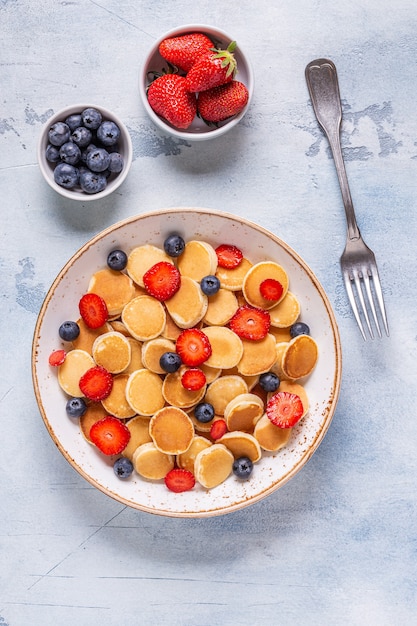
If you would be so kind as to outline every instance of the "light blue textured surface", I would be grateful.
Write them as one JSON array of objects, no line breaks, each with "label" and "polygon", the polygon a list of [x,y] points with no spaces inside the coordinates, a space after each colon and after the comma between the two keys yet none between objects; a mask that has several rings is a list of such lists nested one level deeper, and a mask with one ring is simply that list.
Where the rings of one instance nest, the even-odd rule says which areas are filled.
[{"label": "light blue textured surface", "polygon": [[[2,227],[1,374],[0,622],[1,626],[161,624],[176,626],[221,626],[248,625],[410,626],[417,615],[417,446],[416,395],[417,315],[416,310],[417,8],[415,0],[335,0],[238,3],[217,0],[55,1],[0,0],[0,142],[0,176]],[[116,221],[141,212],[171,206],[210,206],[255,220],[290,243],[310,265],[329,295],[339,324],[344,356],[343,383],[338,408],[326,439],[303,471],[278,492],[256,505],[227,516],[203,520],[166,519],[128,509],[95,490],[73,470],[55,448],[41,420],[32,389],[30,363],[31,339],[38,311],[49,285],[69,257],[90,237]],[[151,125],[140,104],[137,87],[139,67],[152,41],[178,24],[207,23],[231,33],[250,55],[256,78],[254,101],[242,123],[222,139],[193,145],[163,136]],[[74,204],[59,197],[43,182],[36,161],[36,146],[42,123],[57,109],[80,101],[93,101],[118,112],[131,131],[135,160],[125,185],[102,203]],[[352,194],[362,233],[378,259],[391,329],[391,338],[364,343],[352,317],[340,278],[339,261],[345,238],[344,215],[333,162],[310,105],[303,72],[307,63],[318,57],[330,57],[337,66],[344,109],[343,144]]]}]

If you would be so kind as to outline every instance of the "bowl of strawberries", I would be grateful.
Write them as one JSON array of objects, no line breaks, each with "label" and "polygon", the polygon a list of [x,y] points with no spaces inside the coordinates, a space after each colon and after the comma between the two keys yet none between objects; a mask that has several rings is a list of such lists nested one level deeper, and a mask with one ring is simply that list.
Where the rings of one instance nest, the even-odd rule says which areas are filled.
[{"label": "bowl of strawberries", "polygon": [[252,97],[254,84],[253,74],[250,62],[238,42],[219,29],[203,25],[187,25],[167,32],[158,39],[144,61],[140,76],[139,90],[144,107],[151,119],[161,130],[179,138],[195,141],[210,139],[223,134],[238,124],[247,111]]}]

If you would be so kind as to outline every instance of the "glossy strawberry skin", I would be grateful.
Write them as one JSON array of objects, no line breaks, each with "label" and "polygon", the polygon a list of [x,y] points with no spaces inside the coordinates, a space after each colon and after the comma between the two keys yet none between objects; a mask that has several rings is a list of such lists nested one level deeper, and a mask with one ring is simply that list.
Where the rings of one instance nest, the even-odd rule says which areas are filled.
[{"label": "glossy strawberry skin", "polygon": [[190,368],[184,372],[181,378],[181,382],[184,388],[190,391],[197,391],[201,389],[205,386],[206,382],[206,377],[204,373],[201,369],[197,368]]},{"label": "glossy strawberry skin", "polygon": [[109,316],[107,306],[103,298],[97,294],[93,293],[88,293],[83,295],[79,302],[79,309],[82,319],[89,328],[96,329],[104,325]]},{"label": "glossy strawberry skin", "polygon": [[227,426],[225,420],[221,419],[218,419],[214,421],[213,422],[210,429],[210,436],[211,436],[213,440],[217,440],[221,438],[227,431]]},{"label": "glossy strawberry skin", "polygon": [[166,487],[171,491],[175,493],[179,493],[183,492],[188,491],[194,487],[195,483],[195,478],[193,474],[188,470],[180,468],[174,468],[169,471],[164,480]]},{"label": "glossy strawberry skin", "polygon": [[280,299],[283,293],[283,288],[282,284],[278,281],[274,279],[270,278],[271,279],[265,279],[260,285],[260,292],[262,297],[267,300],[272,301],[276,301]]},{"label": "glossy strawberry skin", "polygon": [[165,261],[161,261],[152,266],[143,276],[144,285],[147,292],[161,302],[165,301],[172,297],[179,289],[181,282],[180,272],[173,264]]},{"label": "glossy strawberry skin", "polygon": [[217,50],[201,56],[197,60],[189,71],[186,77],[186,87],[188,91],[196,93],[204,91],[230,82],[233,80],[237,70],[237,65],[233,54],[236,44],[233,42],[229,45],[227,50]]},{"label": "glossy strawberry skin", "polygon": [[233,269],[239,266],[243,258],[243,253],[238,247],[231,244],[220,244],[215,250],[217,257],[219,266],[226,269]]},{"label": "glossy strawberry skin", "polygon": [[240,338],[255,341],[262,340],[268,334],[270,327],[270,316],[267,311],[247,305],[241,305],[238,309],[230,321],[229,326]]},{"label": "glossy strawberry skin", "polygon": [[65,360],[66,356],[66,352],[61,349],[60,349],[53,351],[50,355],[48,361],[50,366],[55,367],[57,367],[63,364]]},{"label": "glossy strawberry skin", "polygon": [[194,328],[190,329],[186,329],[181,332],[176,341],[176,351],[184,364],[193,367],[199,366],[207,360],[211,356],[212,350],[210,342],[207,336],[201,330]]},{"label": "glossy strawberry skin", "polygon": [[103,454],[110,456],[121,453],[126,447],[129,442],[131,435],[129,430],[126,425],[114,416],[107,416],[97,422],[91,427],[89,436],[91,440]]},{"label": "glossy strawberry skin", "polygon": [[147,94],[149,104],[156,114],[162,117],[176,128],[181,129],[187,129],[191,124],[196,116],[197,108],[197,100],[195,94],[189,92],[186,87],[186,78],[177,74],[166,74],[157,78],[150,84]]},{"label": "glossy strawberry skin", "polygon": [[287,392],[279,391],[271,397],[267,403],[266,408],[266,413],[271,422],[276,426],[280,428],[292,428],[301,418],[304,411],[301,400],[298,395]]},{"label": "glossy strawberry skin", "polygon": [[238,114],[244,109],[248,102],[249,96],[248,90],[244,84],[234,80],[226,84],[201,92],[198,99],[198,113],[205,121],[216,123],[225,120]]},{"label": "glossy strawberry skin", "polygon": [[185,72],[189,71],[200,55],[208,53],[213,46],[212,42],[204,33],[189,33],[181,36],[164,39],[159,46],[159,51],[162,57],[169,62]]},{"label": "glossy strawberry skin", "polygon": [[79,386],[81,391],[85,397],[95,402],[100,402],[109,396],[113,386],[113,377],[104,367],[96,365],[90,368],[80,377]]}]

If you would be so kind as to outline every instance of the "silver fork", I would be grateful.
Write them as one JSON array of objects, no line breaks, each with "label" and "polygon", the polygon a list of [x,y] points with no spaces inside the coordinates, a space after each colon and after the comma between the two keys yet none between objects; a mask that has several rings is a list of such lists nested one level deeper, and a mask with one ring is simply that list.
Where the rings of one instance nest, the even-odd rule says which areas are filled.
[{"label": "silver fork", "polygon": [[363,322],[365,320],[369,335],[373,340],[374,334],[371,322],[371,315],[379,336],[382,337],[380,319],[382,319],[386,334],[389,337],[389,330],[379,275],[374,253],[364,242],[360,233],[357,223],[347,178],[340,142],[340,131],[342,119],[342,112],[336,68],[332,61],[325,59],[317,59],[308,64],[305,71],[306,79],[314,111],[318,121],[328,139],[335,164],[347,219],[347,239],[345,249],[340,259],[344,281],[348,296],[354,315],[364,339],[367,338]]}]

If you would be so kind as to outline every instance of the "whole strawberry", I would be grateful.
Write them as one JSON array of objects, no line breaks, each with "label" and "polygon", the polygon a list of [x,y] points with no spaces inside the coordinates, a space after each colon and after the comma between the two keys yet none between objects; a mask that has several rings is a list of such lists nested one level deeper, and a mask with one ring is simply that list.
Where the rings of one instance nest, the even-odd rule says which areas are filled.
[{"label": "whole strawberry", "polygon": [[244,84],[234,80],[229,83],[201,92],[198,99],[198,112],[201,117],[208,122],[219,122],[238,114],[243,110],[247,103],[249,98],[249,94],[248,90]]},{"label": "whole strawberry", "polygon": [[236,47],[236,42],[231,42],[226,50],[220,50],[212,48],[210,52],[199,57],[189,71],[186,77],[186,88],[191,92],[197,93],[230,82],[234,79],[237,69],[237,63],[233,53]]},{"label": "whole strawberry", "polygon": [[204,33],[191,33],[180,36],[164,39],[159,46],[159,51],[161,55],[165,60],[174,65],[183,71],[188,72],[199,56],[210,52],[213,47],[213,43]]},{"label": "whole strawberry", "polygon": [[175,74],[165,74],[153,80],[148,89],[147,95],[150,106],[155,112],[178,129],[187,129],[193,121],[197,110],[197,102],[195,94],[189,92],[186,88],[186,81],[185,77]]}]

